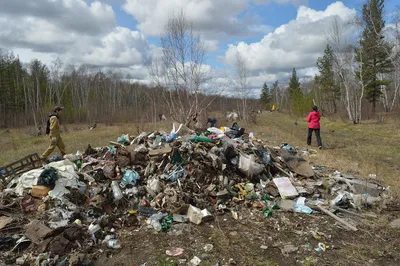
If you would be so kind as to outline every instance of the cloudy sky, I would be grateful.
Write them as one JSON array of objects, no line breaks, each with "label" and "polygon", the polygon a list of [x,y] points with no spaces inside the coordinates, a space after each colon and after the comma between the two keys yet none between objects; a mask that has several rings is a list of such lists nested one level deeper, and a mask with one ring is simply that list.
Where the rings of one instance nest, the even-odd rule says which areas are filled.
[{"label": "cloudy sky", "polygon": [[[232,72],[238,50],[243,56],[250,71],[249,83],[255,88],[254,94],[258,94],[263,82],[271,83],[278,79],[285,83],[292,68],[296,67],[300,76],[312,76],[316,73],[315,64],[317,57],[321,55],[326,44],[326,36],[334,17],[342,21],[349,19],[361,10],[363,0],[345,0],[341,1],[321,0],[96,0],[0,0],[0,48],[13,50],[25,63],[35,58],[49,64],[58,57],[67,64],[86,64],[101,68],[116,70],[129,75],[133,80],[148,81],[147,71],[144,65],[150,61],[159,44],[159,37],[168,18],[183,9],[186,15],[200,32],[207,49],[207,64],[215,71],[217,78],[230,80],[234,76]],[[393,10],[398,0],[386,0],[387,11]]]}]

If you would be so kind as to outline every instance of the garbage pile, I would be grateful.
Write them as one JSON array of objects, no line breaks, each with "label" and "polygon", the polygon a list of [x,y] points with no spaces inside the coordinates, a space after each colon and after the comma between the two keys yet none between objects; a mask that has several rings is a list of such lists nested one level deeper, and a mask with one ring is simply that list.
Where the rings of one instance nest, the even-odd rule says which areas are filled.
[{"label": "garbage pile", "polygon": [[[285,143],[279,147],[269,147],[264,141],[256,139],[253,133],[248,134],[235,123],[230,127],[210,128],[205,132],[194,132],[182,124],[174,123],[171,132],[144,132],[137,136],[122,135],[108,146],[93,148],[89,145],[84,153],[68,154],[61,160],[49,163],[42,168],[29,171],[9,183],[0,195],[0,241],[1,259],[11,264],[35,263],[39,265],[72,265],[89,264],[90,258],[86,254],[96,254],[97,249],[120,249],[124,243],[118,237],[120,231],[132,227],[160,232],[168,232],[178,223],[191,223],[199,225],[227,213],[237,219],[241,219],[240,208],[253,208],[266,218],[274,216],[276,212],[289,211],[307,214],[324,213],[336,218],[348,231],[358,229],[332,213],[338,211],[360,210],[363,206],[370,206],[380,201],[385,188],[377,182],[367,182],[318,166],[311,166],[302,156],[309,156],[309,152],[302,152]],[[24,250],[31,252],[17,253]]]}]

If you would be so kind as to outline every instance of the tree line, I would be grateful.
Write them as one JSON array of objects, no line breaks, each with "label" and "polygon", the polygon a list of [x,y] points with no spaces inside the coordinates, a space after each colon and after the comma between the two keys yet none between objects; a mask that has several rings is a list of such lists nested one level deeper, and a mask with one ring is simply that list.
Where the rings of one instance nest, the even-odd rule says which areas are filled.
[{"label": "tree line", "polygon": [[[34,126],[39,131],[44,132],[48,115],[57,104],[65,107],[63,122],[70,123],[84,123],[89,126],[96,122],[101,123],[132,122],[138,123],[149,122],[157,122],[161,113],[172,120],[180,121],[179,117],[170,112],[169,105],[165,105],[166,95],[172,99],[179,99],[181,95],[173,90],[158,86],[149,86],[141,83],[131,82],[114,71],[96,71],[85,65],[80,66],[64,65],[62,61],[58,59],[53,62],[49,66],[36,59],[27,64],[23,64],[11,51],[0,50],[0,127]],[[198,102],[204,102],[208,103],[202,119],[210,111],[234,111],[240,99],[235,98],[229,98],[218,95],[210,95],[198,93],[196,97]]]}]

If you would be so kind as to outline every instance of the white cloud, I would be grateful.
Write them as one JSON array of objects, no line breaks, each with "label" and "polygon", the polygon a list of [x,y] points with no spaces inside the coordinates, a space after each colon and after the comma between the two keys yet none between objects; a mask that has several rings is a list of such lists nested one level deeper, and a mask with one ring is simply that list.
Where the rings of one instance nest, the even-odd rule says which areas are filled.
[{"label": "white cloud", "polygon": [[[284,80],[288,78],[292,67],[296,67],[300,76],[312,76],[315,71],[315,59],[322,54],[325,43],[325,34],[331,23],[332,17],[337,16],[343,20],[353,15],[355,11],[347,8],[340,2],[331,5],[324,11],[317,11],[303,6],[299,7],[297,17],[288,23],[275,29],[262,23],[254,14],[254,4],[266,4],[271,3],[300,5],[308,2],[300,0],[90,0],[0,0],[0,48],[12,49],[25,62],[37,58],[48,64],[58,57],[67,64],[86,64],[95,69],[119,71],[123,77],[129,76],[131,80],[149,81],[145,63],[149,62],[151,56],[161,49],[148,44],[146,36],[159,36],[168,18],[183,9],[201,35],[207,52],[217,52],[222,42],[234,36],[246,36],[257,33],[265,35],[259,42],[253,43],[240,42],[236,45],[230,45],[222,60],[229,65],[234,65],[236,51],[243,53],[251,73],[249,81],[253,96],[258,96],[263,82],[271,83],[277,79]],[[116,15],[111,5],[120,5],[137,20],[137,31],[116,25]],[[205,84],[206,89],[226,87],[227,93],[235,96],[237,90],[234,86],[228,89],[234,79],[234,74],[227,74],[230,70],[225,70],[223,75],[218,74],[213,81]],[[204,71],[211,71],[211,65],[204,65]]]},{"label": "white cloud", "polygon": [[248,0],[203,0],[199,1],[185,0],[127,0],[123,7],[127,13],[132,15],[139,23],[137,27],[147,35],[158,36],[163,33],[164,26],[172,14],[177,14],[183,9],[185,14],[193,23],[197,29],[207,34],[217,35],[222,33],[229,35],[238,35],[243,34],[247,30],[237,16],[239,14],[247,9],[249,2]]},{"label": "white cloud", "polygon": [[[148,47],[147,41],[143,35],[137,31],[131,31],[130,29],[122,27],[116,27],[114,30],[103,37],[100,45],[93,47],[82,47],[81,50],[80,61],[83,63],[101,66],[107,66],[124,67],[137,64],[142,64],[149,60]],[[79,58],[74,58],[75,60],[79,60]],[[72,53],[70,56],[75,57]]]},{"label": "white cloud", "polygon": [[207,52],[214,52],[218,50],[219,46],[219,41],[217,40],[204,40],[203,43],[204,47],[202,48]]},{"label": "white cloud", "polygon": [[260,42],[250,43],[241,42],[237,45],[230,45],[222,59],[225,63],[233,66],[236,61],[236,54],[238,50],[243,56],[250,71],[254,73],[263,72],[275,73],[289,71],[294,67],[301,69],[315,66],[315,62],[317,58],[323,51],[326,44],[326,35],[332,24],[333,18],[336,17],[342,22],[350,18],[355,15],[356,11],[348,8],[341,2],[337,2],[328,6],[325,11],[319,11],[303,6],[299,7],[296,19],[275,29],[275,31],[264,36]]},{"label": "white cloud", "polygon": [[[5,18],[14,19],[18,21],[18,19],[45,19],[48,23],[61,30],[77,32],[93,35],[106,32],[112,28],[115,24],[115,14],[113,11],[111,6],[95,1],[94,1],[89,4],[82,0],[37,0],[33,1],[19,0],[2,0],[2,4],[0,10],[0,17]],[[9,23],[8,27],[22,26]]]},{"label": "white cloud", "polygon": [[298,6],[299,5],[306,5],[308,4],[308,0],[252,0],[257,4],[268,4],[274,2],[280,4],[290,4]]},{"label": "white cloud", "polygon": [[54,61],[58,56],[58,54],[54,53],[45,53],[32,51],[31,49],[27,48],[16,48],[12,49],[13,54],[18,56],[21,61],[22,62],[26,63],[31,61],[35,59],[39,59],[44,63],[49,66],[53,60]]},{"label": "white cloud", "polygon": [[123,10],[134,17],[138,22],[137,27],[147,35],[152,36],[160,36],[164,31],[164,26],[170,17],[177,14],[183,10],[186,16],[193,24],[196,30],[200,31],[207,39],[221,41],[233,36],[247,36],[256,33],[267,33],[273,30],[272,26],[256,24],[260,17],[250,8],[255,4],[267,4],[274,2],[281,4],[292,4],[294,5],[307,4],[309,0],[126,0],[123,6]]},{"label": "white cloud", "polygon": [[143,34],[138,31],[133,31],[127,28],[117,26],[115,20],[115,14],[111,6],[97,1],[86,2],[82,0],[39,0],[35,1],[15,0],[6,0],[6,4],[0,11],[0,47],[12,50],[24,61],[29,61],[36,58],[48,63],[58,57],[67,64],[86,64],[96,68],[118,68],[123,69],[125,74],[130,68],[135,76],[143,77],[143,73],[138,73],[137,66],[143,69],[143,64],[150,59],[150,50],[147,40]]}]

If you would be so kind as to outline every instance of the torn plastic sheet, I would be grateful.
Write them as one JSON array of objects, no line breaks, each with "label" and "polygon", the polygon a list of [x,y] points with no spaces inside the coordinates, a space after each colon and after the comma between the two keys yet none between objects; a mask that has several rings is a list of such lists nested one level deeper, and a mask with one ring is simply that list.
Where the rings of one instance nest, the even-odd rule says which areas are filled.
[{"label": "torn plastic sheet", "polygon": [[[56,182],[54,189],[49,192],[48,195],[53,198],[61,199],[63,195],[70,192],[65,187],[72,187],[77,188],[80,186],[85,186],[85,184],[78,181],[79,177],[75,172],[75,164],[68,160],[64,160],[62,161],[54,162],[49,164],[44,167],[47,168],[51,167],[56,168],[60,177]],[[27,189],[31,188],[37,184],[40,174],[45,170],[43,169],[35,169],[23,174],[20,178],[16,180],[17,184],[16,192],[19,196],[22,192],[23,194],[23,189]]]},{"label": "torn plastic sheet", "polygon": [[171,135],[174,134],[178,136],[182,136],[193,133],[193,130],[189,129],[188,127],[183,124],[180,124],[176,122],[173,122],[173,127],[171,131]]},{"label": "torn plastic sheet", "polygon": [[264,169],[264,165],[259,164],[254,161],[254,157],[252,155],[240,154],[239,163],[239,169],[248,176],[254,176],[260,174]]},{"label": "torn plastic sheet", "polygon": [[294,211],[297,212],[309,214],[311,214],[313,211],[310,207],[306,206],[305,203],[306,198],[304,197],[299,197],[294,205]]},{"label": "torn plastic sheet", "polygon": [[218,128],[214,127],[211,127],[207,129],[209,132],[214,133],[216,134],[216,138],[223,138],[225,136],[224,131]]}]

